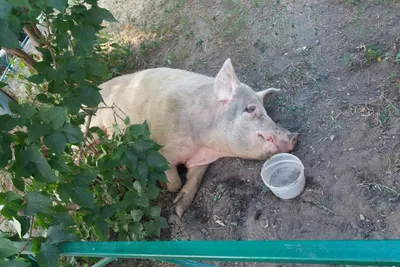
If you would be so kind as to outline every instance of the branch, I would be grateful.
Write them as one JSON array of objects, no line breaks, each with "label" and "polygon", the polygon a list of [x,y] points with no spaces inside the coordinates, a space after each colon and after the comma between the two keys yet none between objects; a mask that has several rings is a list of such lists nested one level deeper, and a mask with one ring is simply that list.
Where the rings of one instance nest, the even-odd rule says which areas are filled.
[{"label": "branch", "polygon": [[[31,217],[31,222],[29,232],[29,236],[31,239],[32,235],[33,229],[34,216]],[[29,238],[28,240],[22,249],[21,249],[16,258],[18,258],[28,245],[30,242]]]},{"label": "branch", "polygon": [[33,57],[28,54],[23,50],[19,48],[3,48],[6,52],[21,59],[30,69],[36,73],[37,73],[37,70],[32,66],[37,63],[36,62],[33,58]]},{"label": "branch", "polygon": [[92,117],[92,114],[89,114],[88,116],[88,120],[85,127],[84,137],[84,141],[79,151],[78,155],[78,159],[80,162],[82,154],[85,147],[85,141],[88,135],[88,132],[89,130]]},{"label": "branch", "polygon": [[44,37],[34,24],[28,24],[23,27],[24,32],[28,35],[33,44],[38,47],[42,47],[42,42],[43,44]]}]

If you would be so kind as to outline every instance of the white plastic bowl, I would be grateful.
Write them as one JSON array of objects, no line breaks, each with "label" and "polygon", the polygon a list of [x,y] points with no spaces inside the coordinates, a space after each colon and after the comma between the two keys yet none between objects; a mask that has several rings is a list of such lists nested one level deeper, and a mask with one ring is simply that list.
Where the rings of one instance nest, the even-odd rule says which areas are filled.
[{"label": "white plastic bowl", "polygon": [[261,176],[264,183],[273,193],[273,194],[282,199],[291,199],[296,197],[303,191],[305,184],[304,167],[300,159],[293,155],[288,153],[281,153],[273,156],[268,160],[264,163],[261,172]]}]

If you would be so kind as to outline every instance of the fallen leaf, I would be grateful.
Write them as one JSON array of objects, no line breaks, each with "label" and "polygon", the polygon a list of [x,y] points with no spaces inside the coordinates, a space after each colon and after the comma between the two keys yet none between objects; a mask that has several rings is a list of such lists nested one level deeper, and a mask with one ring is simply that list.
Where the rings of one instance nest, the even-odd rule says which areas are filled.
[{"label": "fallen leaf", "polygon": [[129,30],[132,29],[132,25],[125,25],[124,28],[125,30]]},{"label": "fallen leaf", "polygon": [[335,135],[331,135],[330,138],[331,141],[333,141],[335,137]]},{"label": "fallen leaf", "polygon": [[360,110],[361,113],[364,113],[368,110],[364,107],[362,107]]},{"label": "fallen leaf", "polygon": [[382,58],[380,57],[376,60],[379,62],[383,61],[382,60]]},{"label": "fallen leaf", "polygon": [[360,219],[363,221],[365,220],[365,216],[363,214],[359,214]]}]

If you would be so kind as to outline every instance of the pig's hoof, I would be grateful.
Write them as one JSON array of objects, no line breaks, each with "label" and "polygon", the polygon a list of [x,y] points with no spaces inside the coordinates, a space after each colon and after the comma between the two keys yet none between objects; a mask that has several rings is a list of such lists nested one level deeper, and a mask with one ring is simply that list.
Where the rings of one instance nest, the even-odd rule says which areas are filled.
[{"label": "pig's hoof", "polygon": [[175,207],[175,211],[178,217],[181,219],[184,212],[187,210],[191,203],[193,199],[190,195],[183,191],[180,191],[178,195],[175,199],[174,201]]}]

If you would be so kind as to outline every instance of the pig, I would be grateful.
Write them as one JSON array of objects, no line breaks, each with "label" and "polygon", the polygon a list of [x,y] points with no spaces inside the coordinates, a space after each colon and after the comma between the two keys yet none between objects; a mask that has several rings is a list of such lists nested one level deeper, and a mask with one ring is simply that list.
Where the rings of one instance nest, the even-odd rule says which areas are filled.
[{"label": "pig", "polygon": [[[281,89],[269,88],[257,93],[247,85],[240,82],[229,57],[214,78],[184,70],[163,67],[144,70],[114,78],[100,85],[102,98],[109,107],[114,103],[130,117],[132,124],[147,121],[152,139],[164,147],[159,152],[170,162],[170,169],[166,171],[168,182],[166,186],[168,191],[178,193],[174,201],[176,214],[180,219],[193,201],[208,167],[211,163],[223,157],[236,157],[244,159],[263,160],[267,159],[274,154],[293,151],[296,146],[298,138],[298,133],[293,133],[275,123],[268,115],[263,104],[270,94],[279,93]],[[105,129],[107,133],[112,133],[115,119],[110,109],[98,109],[91,122],[91,126],[96,126]],[[187,181],[183,186],[176,167],[182,164],[187,167]],[[123,122],[119,127],[124,128]]]}]

